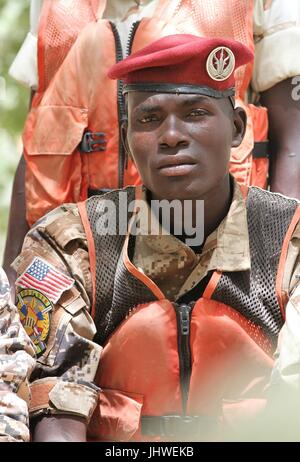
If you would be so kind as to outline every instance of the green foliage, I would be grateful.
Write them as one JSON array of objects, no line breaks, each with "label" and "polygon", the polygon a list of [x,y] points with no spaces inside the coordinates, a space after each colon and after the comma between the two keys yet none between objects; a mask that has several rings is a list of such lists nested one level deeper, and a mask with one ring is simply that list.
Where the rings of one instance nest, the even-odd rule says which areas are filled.
[{"label": "green foliage", "polygon": [[0,156],[0,258],[2,254],[6,231],[12,181],[15,169],[19,159],[22,148],[20,139],[28,107],[29,97],[29,90],[18,83],[8,76],[8,70],[22,43],[29,29],[29,0],[0,0],[0,149],[1,147]]}]

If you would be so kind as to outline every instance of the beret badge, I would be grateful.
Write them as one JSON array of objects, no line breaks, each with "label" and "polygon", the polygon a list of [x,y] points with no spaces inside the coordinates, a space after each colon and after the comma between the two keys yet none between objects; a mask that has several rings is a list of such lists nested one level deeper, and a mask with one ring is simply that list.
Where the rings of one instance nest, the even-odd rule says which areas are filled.
[{"label": "beret badge", "polygon": [[227,47],[218,47],[213,49],[207,58],[206,67],[207,72],[211,79],[215,81],[223,81],[227,79],[234,72],[235,66],[235,58],[233,52]]}]

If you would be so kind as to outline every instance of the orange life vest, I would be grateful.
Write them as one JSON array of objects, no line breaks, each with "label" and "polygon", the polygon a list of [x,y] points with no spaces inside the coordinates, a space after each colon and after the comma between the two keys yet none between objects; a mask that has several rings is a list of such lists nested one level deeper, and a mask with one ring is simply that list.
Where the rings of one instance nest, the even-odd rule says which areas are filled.
[{"label": "orange life vest", "polygon": [[[104,346],[95,383],[100,386],[99,401],[88,428],[88,439],[125,441],[134,440],[220,440],[226,433],[241,425],[262,411],[266,403],[265,387],[269,380],[273,362],[272,355],[276,346],[277,337],[283,322],[285,297],[280,293],[288,245],[296,225],[300,218],[300,210],[298,202],[251,187],[247,199],[251,271],[213,273],[202,295],[193,302],[171,303],[152,280],[133,265],[128,256],[132,243],[130,234],[113,236],[101,232],[101,226],[106,227],[102,217],[101,198],[95,196],[78,206],[88,240],[93,287],[93,317],[98,331],[94,339]],[[116,206],[117,216],[125,207],[116,190],[102,200],[112,200]],[[135,188],[127,188],[128,203],[137,198]]]},{"label": "orange life vest", "polygon": [[[23,139],[25,156],[27,164],[26,181],[27,219],[30,225],[47,212],[64,202],[76,202],[85,199],[96,191],[111,189],[141,182],[131,159],[126,162],[119,134],[119,128],[123,113],[120,84],[109,80],[106,75],[109,67],[118,59],[118,33],[109,21],[100,20],[86,26],[77,39],[60,68],[44,93],[38,92],[26,122]],[[254,49],[252,28],[253,0],[213,0],[203,0],[199,2],[172,0],[160,0],[152,19],[143,19],[134,32],[131,50],[136,51],[161,36],[177,32],[186,32],[209,36],[221,35],[239,40]],[[240,71],[237,80],[237,102],[245,107],[248,117],[247,131],[241,146],[232,150],[230,169],[239,182],[247,185],[252,184],[265,187],[268,165],[266,157],[254,159],[252,153],[255,142],[265,141],[267,134],[267,115],[265,109],[249,105],[245,106],[242,101],[249,83],[252,69],[251,64]],[[48,66],[44,59],[39,61],[40,75],[45,75]],[[55,66],[50,65],[47,73],[52,76]],[[100,1],[99,9],[103,14],[103,5]],[[41,78],[42,91],[46,80]]]},{"label": "orange life vest", "polygon": [[[181,322],[176,320],[176,311],[173,304],[166,299],[136,307],[129,316],[116,330],[107,342],[102,353],[96,382],[101,388],[98,408],[93,415],[88,430],[88,438],[99,440],[148,440],[155,437],[160,437],[168,439],[179,438],[202,440],[223,438],[222,419],[232,419],[233,407],[242,401],[247,419],[253,406],[264,402],[264,389],[269,379],[273,363],[270,350],[265,351],[263,347],[269,344],[262,332],[228,306],[203,297],[197,301],[189,317],[183,318]],[[188,378],[184,376],[184,368],[191,368]],[[183,416],[189,416],[185,424]],[[188,353],[184,350],[188,344]]]},{"label": "orange life vest", "polygon": [[66,2],[65,0],[44,0],[42,6],[39,20],[38,37],[38,79],[39,77],[38,93],[43,93],[49,85],[50,82],[61,65],[80,32],[89,22],[96,21],[100,12],[100,8],[104,9],[106,0],[74,0]]}]

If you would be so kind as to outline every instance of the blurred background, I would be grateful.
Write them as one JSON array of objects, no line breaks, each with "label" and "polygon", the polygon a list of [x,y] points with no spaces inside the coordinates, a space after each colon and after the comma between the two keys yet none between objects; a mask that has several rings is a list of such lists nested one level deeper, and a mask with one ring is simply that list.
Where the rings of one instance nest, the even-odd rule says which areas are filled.
[{"label": "blurred background", "polygon": [[8,76],[8,70],[24,39],[29,29],[29,0],[0,0],[0,256],[2,265],[3,252],[5,241],[13,176],[22,151],[21,135],[29,103],[29,90],[18,83]]}]

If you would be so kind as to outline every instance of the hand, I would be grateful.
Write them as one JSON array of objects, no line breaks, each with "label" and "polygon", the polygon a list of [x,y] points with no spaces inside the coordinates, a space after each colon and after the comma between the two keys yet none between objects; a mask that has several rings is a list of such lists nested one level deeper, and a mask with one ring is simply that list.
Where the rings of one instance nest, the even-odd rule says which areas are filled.
[{"label": "hand", "polygon": [[85,419],[72,415],[53,415],[51,416],[44,417],[36,423],[33,433],[33,442],[86,442],[86,435],[87,425]]}]

